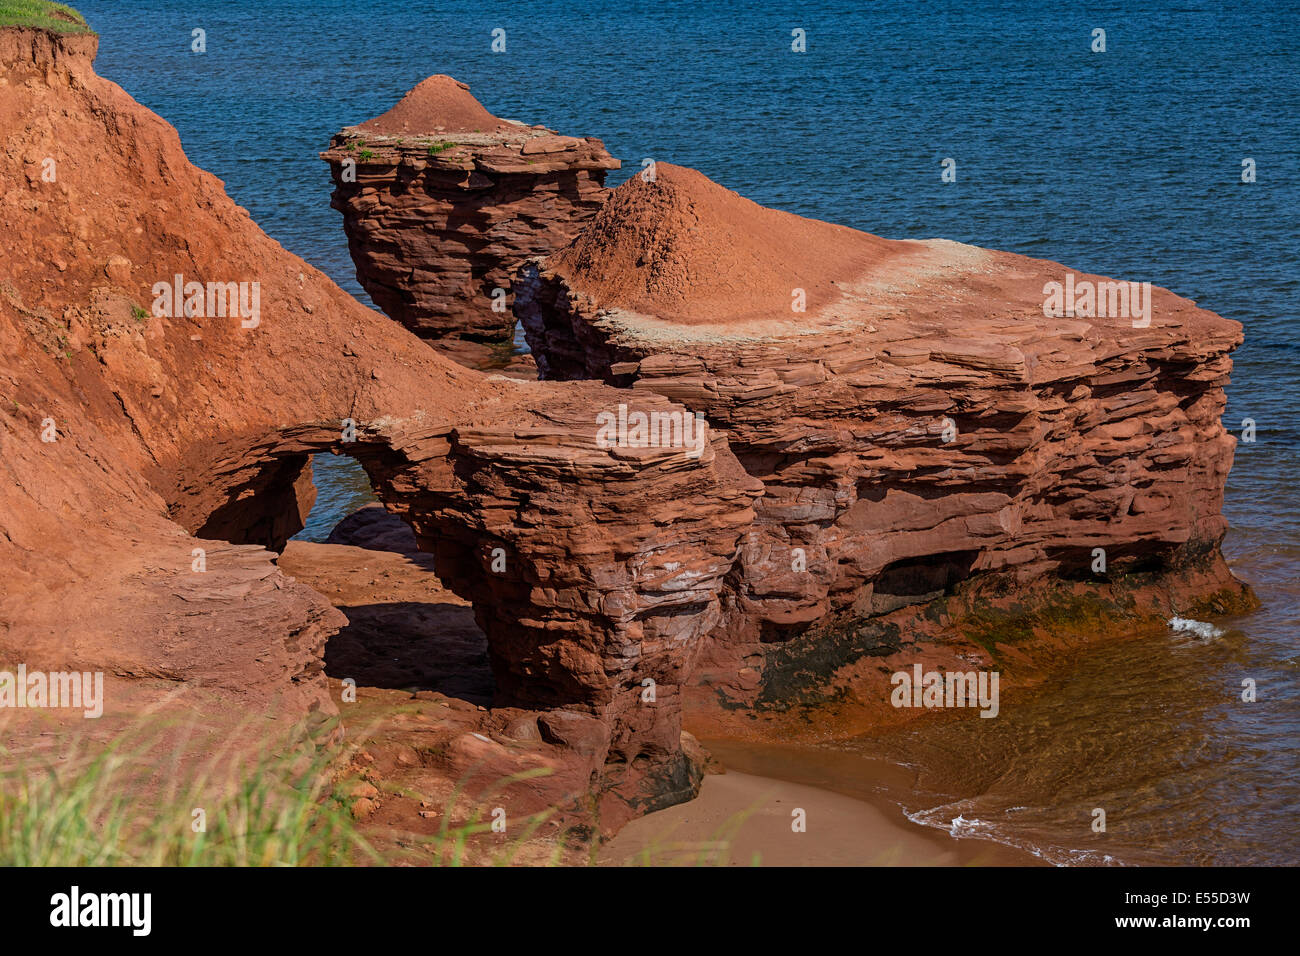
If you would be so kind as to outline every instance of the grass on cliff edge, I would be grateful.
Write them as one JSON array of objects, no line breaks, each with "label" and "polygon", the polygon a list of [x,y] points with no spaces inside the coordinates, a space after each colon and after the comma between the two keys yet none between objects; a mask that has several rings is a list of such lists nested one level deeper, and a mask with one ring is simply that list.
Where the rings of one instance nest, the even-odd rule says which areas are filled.
[{"label": "grass on cliff edge", "polygon": [[33,27],[61,33],[94,33],[79,12],[63,4],[39,0],[0,0],[0,27],[15,26]]},{"label": "grass on cliff edge", "polygon": [[0,744],[0,866],[263,866],[343,864],[371,860],[375,855],[355,828],[345,800],[335,791],[330,753],[305,729],[297,728],[281,751],[268,748],[245,763],[221,752],[185,786],[172,779],[163,796],[147,799],[145,779],[164,757],[151,751],[145,740],[101,746],[74,738],[67,750],[38,757],[11,754]]},{"label": "grass on cliff edge", "polygon": [[[472,858],[472,842],[494,832],[493,821],[483,819],[496,794],[508,786],[549,772],[540,768],[506,777],[485,794],[470,795],[460,784],[442,810],[439,830],[431,835],[391,832],[401,850],[382,855],[360,831],[352,813],[358,779],[347,769],[360,744],[343,745],[334,738],[336,722],[317,726],[299,725],[283,741],[243,756],[220,746],[201,767],[186,761],[185,780],[175,776],[190,750],[187,737],[177,743],[170,759],[157,746],[163,726],[138,724],[110,744],[74,737],[58,749],[11,753],[5,745],[5,726],[0,723],[0,867],[35,866],[85,867],[90,866],[326,866],[410,864],[457,867],[472,862],[509,866],[550,815],[548,810],[524,818],[522,832],[503,842],[492,839],[489,851]],[[558,842],[549,864],[560,860]],[[164,785],[153,789],[160,771]],[[243,739],[242,728],[229,739]]]}]

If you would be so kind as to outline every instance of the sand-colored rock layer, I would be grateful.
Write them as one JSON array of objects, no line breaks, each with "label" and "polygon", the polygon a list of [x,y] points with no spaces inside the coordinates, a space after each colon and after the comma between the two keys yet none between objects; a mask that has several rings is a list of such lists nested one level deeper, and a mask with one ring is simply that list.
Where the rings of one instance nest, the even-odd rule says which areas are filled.
[{"label": "sand-colored rock layer", "polygon": [[386,114],[338,133],[322,156],[330,165],[335,184],[332,206],[341,212],[359,281],[381,310],[462,362],[482,362],[492,346],[509,345],[515,328],[509,298],[512,270],[527,257],[548,254],[568,241],[605,200],[605,173],[620,166],[596,139],[557,135],[547,128],[498,119],[481,106],[465,85],[441,74],[422,81]]}]

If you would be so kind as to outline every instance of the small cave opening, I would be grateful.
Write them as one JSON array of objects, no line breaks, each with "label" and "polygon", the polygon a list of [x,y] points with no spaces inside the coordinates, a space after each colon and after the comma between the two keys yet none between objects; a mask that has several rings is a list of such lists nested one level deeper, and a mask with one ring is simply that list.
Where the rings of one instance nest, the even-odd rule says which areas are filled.
[{"label": "small cave opening", "polygon": [[302,529],[292,536],[292,540],[325,543],[338,524],[369,505],[379,504],[379,499],[364,468],[358,460],[346,455],[319,454],[312,456],[309,475],[316,489],[315,499],[308,514],[304,516]]},{"label": "small cave opening", "polygon": [[876,614],[886,613],[905,606],[926,603],[947,593],[956,585],[970,577],[979,553],[976,549],[929,555],[896,561],[886,566],[875,579],[871,601],[871,613]]},{"label": "small cave opening", "polygon": [[1104,547],[1066,546],[1045,549],[1047,558],[1056,564],[1056,575],[1064,580],[1098,584],[1133,575],[1149,575],[1162,576],[1170,571],[1172,546],[1166,542],[1111,542]]},{"label": "small cave opening", "polygon": [[473,609],[443,586],[436,574],[433,555],[418,550],[415,534],[401,518],[386,511],[361,461],[349,455],[326,453],[311,454],[302,469],[316,491],[310,510],[300,517],[302,527],[284,546],[278,561],[283,571],[322,594],[349,619],[347,624],[327,640],[324,652],[325,672],[329,678],[355,680],[357,687],[436,692],[482,706],[491,706],[496,687],[489,661],[487,639],[475,621]]}]

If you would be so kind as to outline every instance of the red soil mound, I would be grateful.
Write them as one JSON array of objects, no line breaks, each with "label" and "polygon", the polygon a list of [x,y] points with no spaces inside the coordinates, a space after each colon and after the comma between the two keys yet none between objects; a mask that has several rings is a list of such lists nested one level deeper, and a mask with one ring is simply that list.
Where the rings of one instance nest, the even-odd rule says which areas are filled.
[{"label": "red soil mound", "polygon": [[765,208],[717,184],[693,169],[658,163],[653,181],[646,182],[638,174],[615,190],[601,211],[574,241],[551,258],[547,265],[568,277],[573,287],[593,297],[600,306],[626,309],[683,324],[736,323],[757,318],[791,316],[794,289],[804,289],[808,313],[832,302],[841,294],[835,283],[856,279],[889,254],[899,244],[845,227]]},{"label": "red soil mound", "polygon": [[439,74],[429,77],[418,84],[387,112],[362,124],[360,128],[381,133],[426,133],[438,131],[461,131],[489,132],[508,125],[488,111],[470,94],[468,85],[446,75]]}]

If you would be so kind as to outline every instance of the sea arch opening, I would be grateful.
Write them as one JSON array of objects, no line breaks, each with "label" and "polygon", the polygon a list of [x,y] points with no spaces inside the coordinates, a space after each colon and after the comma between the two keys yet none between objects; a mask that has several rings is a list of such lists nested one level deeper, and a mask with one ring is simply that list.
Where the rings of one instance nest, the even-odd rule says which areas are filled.
[{"label": "sea arch opening", "polygon": [[281,570],[317,591],[346,616],[348,623],[327,640],[324,651],[325,675],[338,681],[352,680],[361,694],[367,688],[437,693],[484,707],[493,705],[497,687],[490,662],[488,642],[469,602],[455,595],[437,576],[433,551],[437,539],[424,533],[424,551],[409,520],[412,499],[421,496],[411,475],[412,464],[390,435],[347,420],[289,427],[213,449],[210,466],[190,480],[171,512],[198,537],[261,546],[274,553]]}]

